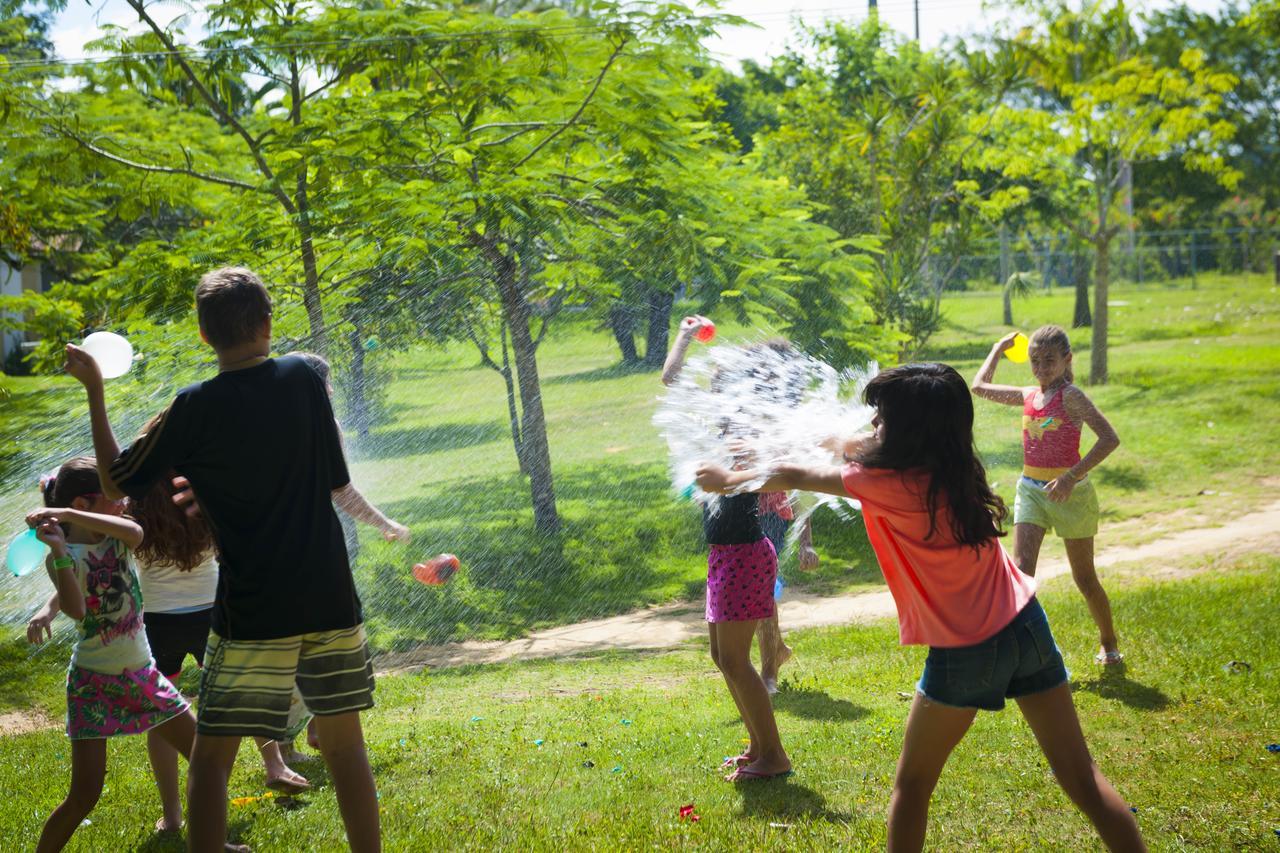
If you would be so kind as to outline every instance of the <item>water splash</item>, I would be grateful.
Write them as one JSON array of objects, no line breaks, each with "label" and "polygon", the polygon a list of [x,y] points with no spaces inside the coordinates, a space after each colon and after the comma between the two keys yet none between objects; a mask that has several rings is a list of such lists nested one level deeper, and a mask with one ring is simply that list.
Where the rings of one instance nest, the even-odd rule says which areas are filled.
[{"label": "water splash", "polygon": [[[839,372],[829,365],[780,342],[764,342],[737,346],[721,344],[691,358],[660,400],[653,421],[668,443],[670,474],[675,492],[699,502],[715,513],[720,497],[700,491],[694,483],[697,468],[706,461],[730,468],[748,452],[750,465],[762,475],[741,489],[749,492],[781,464],[827,466],[839,461],[821,444],[833,436],[851,436],[867,429],[875,411],[859,401],[864,387],[878,371],[877,365]],[[805,519],[820,506],[827,506],[845,518],[860,505],[850,498],[806,493],[792,497],[796,517],[787,544],[792,545]]]}]

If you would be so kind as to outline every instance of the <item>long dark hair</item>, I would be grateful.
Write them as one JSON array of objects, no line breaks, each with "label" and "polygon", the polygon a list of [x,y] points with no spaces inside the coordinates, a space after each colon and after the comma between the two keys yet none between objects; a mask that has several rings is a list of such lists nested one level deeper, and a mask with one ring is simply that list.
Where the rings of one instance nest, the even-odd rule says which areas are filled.
[{"label": "long dark hair", "polygon": [[[174,567],[181,571],[189,571],[200,565],[214,546],[210,529],[202,517],[190,517],[183,508],[174,504],[173,497],[177,490],[171,483],[177,472],[169,471],[140,499],[130,499],[127,511],[142,527],[145,533],[144,541],[134,552],[144,568]],[[151,431],[159,417],[144,426],[143,432]]]},{"label": "long dark hair", "polygon": [[863,393],[865,402],[876,409],[882,428],[882,439],[859,455],[856,461],[867,467],[897,470],[925,469],[931,475],[926,500],[930,520],[929,538],[936,532],[939,501],[944,499],[950,511],[952,533],[958,542],[976,547],[994,537],[1004,535],[999,528],[1009,512],[1001,498],[989,488],[986,473],[974,446],[973,430],[974,410],[968,384],[952,367],[937,363],[904,365],[884,371],[871,380]]}]

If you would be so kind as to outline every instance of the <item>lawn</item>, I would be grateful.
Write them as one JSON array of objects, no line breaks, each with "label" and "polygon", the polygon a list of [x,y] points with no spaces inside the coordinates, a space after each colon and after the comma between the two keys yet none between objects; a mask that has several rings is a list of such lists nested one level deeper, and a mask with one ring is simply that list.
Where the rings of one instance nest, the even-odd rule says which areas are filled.
[{"label": "lawn", "polygon": [[[667,653],[606,655],[381,677],[376,710],[365,715],[367,738],[379,784],[387,849],[612,849],[708,847],[714,849],[870,849],[882,847],[884,814],[908,704],[900,698],[918,676],[925,650],[898,647],[893,623],[880,623],[792,633],[796,654],[776,703],[782,733],[798,772],[789,780],[736,787],[720,781],[716,766],[739,748],[742,729],[703,642]],[[1157,583],[1131,576],[1112,576],[1113,603],[1130,661],[1126,672],[1107,677],[1089,662],[1097,637],[1081,599],[1064,577],[1048,583],[1042,597],[1073,676],[1076,701],[1095,757],[1135,810],[1152,849],[1273,849],[1280,816],[1275,787],[1280,758],[1265,748],[1277,738],[1275,709],[1280,703],[1280,561],[1269,556],[1228,564],[1211,561],[1194,578]],[[1027,727],[1014,709],[982,715],[949,764],[935,797],[930,826],[931,849],[1100,849],[1083,820],[1057,788]],[[0,739],[0,838],[30,839],[64,791],[69,772],[65,738],[58,730]],[[180,850],[180,841],[155,838],[148,830],[159,809],[140,738],[112,744],[107,792],[71,850]],[[337,850],[343,843],[334,797],[320,767],[307,768],[320,789],[288,807],[265,799],[230,809],[235,834],[259,851]],[[244,748],[230,786],[233,798],[263,793],[253,749]],[[692,803],[702,820],[682,823],[676,810]]]}]

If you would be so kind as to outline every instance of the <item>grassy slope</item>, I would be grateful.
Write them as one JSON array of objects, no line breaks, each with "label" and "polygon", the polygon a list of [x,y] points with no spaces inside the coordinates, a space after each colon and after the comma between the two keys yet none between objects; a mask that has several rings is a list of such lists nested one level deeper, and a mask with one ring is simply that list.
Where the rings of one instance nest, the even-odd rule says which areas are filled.
[{"label": "grassy slope", "polygon": [[[736,752],[742,730],[703,644],[661,655],[620,654],[381,678],[378,709],[366,715],[367,737],[379,782],[388,849],[606,849],[661,847],[869,849],[882,846],[884,813],[906,710],[898,691],[909,691],[923,663],[923,649],[897,647],[895,626],[882,623],[793,634],[797,656],[775,705],[798,773],[789,781],[733,788],[717,779],[720,757]],[[1081,599],[1063,578],[1049,584],[1043,599],[1074,677],[1075,696],[1094,755],[1137,812],[1152,849],[1270,848],[1280,815],[1273,795],[1277,757],[1268,753],[1280,691],[1280,560],[1261,557],[1178,582],[1129,581],[1112,595],[1131,661],[1125,677],[1103,678],[1090,662],[1095,633]],[[947,768],[931,811],[930,841],[935,849],[1100,849],[1084,822],[1057,789],[1021,716],[1011,710],[982,716]],[[65,737],[55,731],[0,740],[0,838],[29,839],[65,789],[68,770]],[[178,842],[159,842],[146,831],[158,810],[140,739],[113,744],[107,794],[70,849],[180,849]],[[341,849],[342,837],[332,789],[324,786],[293,811],[262,802],[232,808],[232,826],[259,851]],[[253,750],[245,748],[232,781],[232,797],[262,793]],[[675,810],[692,801],[703,818],[699,824],[680,823]],[[1253,670],[1236,676],[1222,669],[1228,660],[1247,660]]]}]

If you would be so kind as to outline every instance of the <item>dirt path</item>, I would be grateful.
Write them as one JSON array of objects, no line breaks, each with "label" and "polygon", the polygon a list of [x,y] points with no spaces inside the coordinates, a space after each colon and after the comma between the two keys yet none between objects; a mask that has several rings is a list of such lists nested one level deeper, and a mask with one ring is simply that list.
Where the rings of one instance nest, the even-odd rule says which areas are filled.
[{"label": "dirt path", "polygon": [[[387,673],[411,671],[427,666],[444,667],[559,656],[612,649],[656,649],[676,646],[706,633],[702,604],[686,602],[650,608],[617,616],[538,631],[518,640],[495,642],[473,641],[427,647],[379,658],[379,670]],[[1234,518],[1225,526],[1181,531],[1141,546],[1108,548],[1097,554],[1096,565],[1142,564],[1141,574],[1169,574],[1167,562],[1202,555],[1233,555],[1258,552],[1280,552],[1280,500],[1254,512]],[[786,630],[844,624],[895,616],[894,604],[888,590],[826,597],[792,593],[780,605],[781,622]],[[1041,581],[1070,573],[1065,558],[1043,561],[1036,572]]]}]

